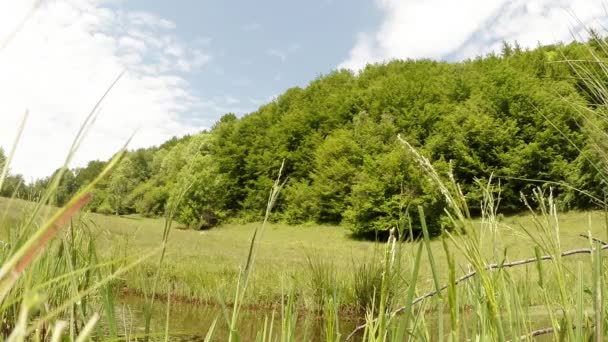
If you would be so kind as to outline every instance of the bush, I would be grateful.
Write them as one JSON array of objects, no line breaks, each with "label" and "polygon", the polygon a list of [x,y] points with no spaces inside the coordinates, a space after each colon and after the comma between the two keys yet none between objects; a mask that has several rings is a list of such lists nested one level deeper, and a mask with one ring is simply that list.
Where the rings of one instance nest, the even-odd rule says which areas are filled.
[{"label": "bush", "polygon": [[415,235],[421,230],[417,208],[420,204],[426,212],[426,220],[431,234],[438,234],[441,230],[440,222],[443,211],[443,203],[437,189],[430,184],[422,174],[417,164],[398,146],[395,150],[376,158],[367,160],[358,176],[350,197],[350,205],[345,214],[345,222],[356,237],[373,238],[380,232],[388,232],[392,227],[404,231],[411,225]]},{"label": "bush", "polygon": [[112,207],[108,202],[109,201],[105,201],[94,211],[100,214],[108,215],[112,215],[116,213],[114,209]]},{"label": "bush", "polygon": [[[382,274],[384,269],[381,258],[371,258],[359,263],[353,263],[353,301],[360,313],[365,313],[370,310],[375,313],[379,312],[380,296],[382,285]],[[399,276],[397,272],[389,272],[387,288],[387,301],[389,308],[398,293],[399,285]]]},{"label": "bush", "polygon": [[308,182],[295,182],[285,188],[284,193],[285,200],[289,204],[281,216],[287,223],[294,224],[298,224],[310,221],[317,221],[319,210],[317,201],[315,201],[315,196]]}]

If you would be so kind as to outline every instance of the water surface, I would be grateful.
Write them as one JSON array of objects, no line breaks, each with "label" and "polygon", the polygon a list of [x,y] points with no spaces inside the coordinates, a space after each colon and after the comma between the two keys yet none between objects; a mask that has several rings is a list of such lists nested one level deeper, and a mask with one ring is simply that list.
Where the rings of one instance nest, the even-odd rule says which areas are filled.
[{"label": "water surface", "polygon": [[[181,303],[171,303],[168,318],[170,341],[190,342],[203,341],[213,323],[217,318],[217,323],[213,336],[213,341],[226,341],[228,337],[228,326],[222,307]],[[268,328],[272,324],[275,338],[280,338],[281,328],[281,311],[242,309],[240,315],[238,330],[242,341],[254,341],[258,335],[262,333],[266,319]],[[119,334],[132,337],[141,336],[144,332],[144,300],[138,296],[124,295],[117,299],[117,319],[119,323]],[[325,341],[321,320],[314,314],[298,313],[296,329],[296,341]],[[164,340],[167,317],[167,303],[162,301],[155,301],[152,310],[152,331],[158,336],[157,340]],[[338,324],[343,338],[352,332],[356,325],[356,321],[352,318],[342,319]]]}]

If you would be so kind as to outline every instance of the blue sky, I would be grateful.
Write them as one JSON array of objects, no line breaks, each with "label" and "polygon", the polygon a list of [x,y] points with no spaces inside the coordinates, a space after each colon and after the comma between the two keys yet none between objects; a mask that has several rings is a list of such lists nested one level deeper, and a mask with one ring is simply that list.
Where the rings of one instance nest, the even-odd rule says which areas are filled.
[{"label": "blue sky", "polygon": [[381,12],[373,2],[360,0],[264,1],[240,1],[228,0],[189,1],[138,0],[119,3],[116,7],[128,11],[145,11],[152,12],[176,23],[175,33],[189,44],[198,45],[211,56],[208,64],[198,70],[188,72],[185,76],[195,90],[195,94],[209,103],[200,111],[191,115],[207,117],[211,124],[221,112],[234,111],[240,114],[252,111],[275,96],[294,86],[304,86],[318,75],[330,72],[346,59],[351,48],[355,43],[357,32],[371,30],[381,23]]},{"label": "blue sky", "polygon": [[129,147],[134,148],[157,145],[172,137],[196,133],[208,128],[222,115],[228,112],[245,115],[294,86],[304,87],[312,80],[337,68],[347,68],[356,72],[369,63],[381,63],[395,59],[424,58],[455,61],[477,56],[499,49],[502,41],[517,41],[524,47],[570,41],[575,37],[584,37],[583,26],[608,27],[604,0],[321,0],[299,1],[260,0],[256,1],[184,0],[0,0],[0,94],[0,147],[11,147],[24,112],[30,114],[11,169],[31,180],[48,175],[63,163],[66,154],[86,115],[121,71],[127,71],[104,101],[93,125],[70,166],[80,166],[93,159],[108,159],[136,132]]}]

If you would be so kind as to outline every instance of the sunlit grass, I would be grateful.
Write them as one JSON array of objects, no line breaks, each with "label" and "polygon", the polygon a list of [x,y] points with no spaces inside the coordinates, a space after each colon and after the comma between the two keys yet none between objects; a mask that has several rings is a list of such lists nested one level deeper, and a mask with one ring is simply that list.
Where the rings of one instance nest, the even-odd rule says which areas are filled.
[{"label": "sunlit grass", "polygon": [[[384,244],[352,239],[348,230],[338,226],[294,226],[270,223],[266,230],[258,251],[256,272],[253,276],[253,289],[249,296],[249,302],[260,304],[279,301],[282,296],[282,288],[291,284],[305,286],[305,279],[309,278],[308,257],[313,254],[321,258],[331,258],[336,272],[337,282],[347,289],[352,283],[353,263],[359,265],[369,261],[372,256],[378,256]],[[184,230],[174,229],[168,243],[166,274],[160,278],[171,285],[175,295],[204,302],[216,300],[216,286],[223,286],[227,283],[233,282],[240,266],[247,255],[251,236],[257,225],[253,224],[231,224],[207,231]],[[98,248],[102,257],[113,257],[118,253],[142,251],[157,247],[162,237],[163,219],[108,216],[93,214],[85,214],[94,223],[91,228],[95,235]],[[534,241],[527,236],[521,227],[531,227],[534,219],[529,215],[517,215],[503,218],[497,232],[496,247],[507,260],[516,260],[534,256]],[[588,246],[588,241],[578,235],[591,233],[595,238],[605,238],[605,214],[599,211],[593,212],[573,212],[560,214],[560,242],[564,250]],[[433,289],[433,280],[427,253],[422,255],[419,285],[421,289]],[[434,252],[440,283],[448,282],[447,261],[444,253]],[[132,274],[125,276],[125,285],[137,291],[139,275]],[[463,255],[454,250],[458,272],[467,268]],[[16,213],[31,204],[24,201],[14,201],[13,208]],[[413,254],[417,245],[405,243],[401,246],[405,254]],[[435,251],[443,251],[441,240],[430,240],[430,247]],[[494,247],[486,242],[482,251],[488,258],[493,255]],[[576,256],[564,260],[565,264],[575,266],[583,257]],[[527,269],[514,269],[510,271],[525,277],[531,267]],[[9,201],[0,198],[0,207],[7,206]],[[167,287],[159,284],[160,293]],[[146,272],[144,267],[135,272]]]}]

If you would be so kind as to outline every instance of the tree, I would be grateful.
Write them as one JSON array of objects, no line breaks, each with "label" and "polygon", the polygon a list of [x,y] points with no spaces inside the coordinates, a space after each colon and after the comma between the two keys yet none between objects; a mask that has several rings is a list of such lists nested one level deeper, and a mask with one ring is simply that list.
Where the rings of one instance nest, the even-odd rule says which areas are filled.
[{"label": "tree", "polygon": [[25,193],[27,192],[25,188],[25,183],[24,179],[22,175],[9,175],[4,179],[4,183],[2,189],[0,189],[0,196],[7,197],[24,197]]},{"label": "tree", "polygon": [[78,188],[80,188],[87,185],[95,179],[102,172],[106,165],[106,162],[100,161],[89,161],[86,167],[82,168],[78,168],[74,170],[75,180]]},{"label": "tree", "polygon": [[55,195],[55,204],[58,206],[63,206],[75,195],[79,188],[76,178],[73,171],[68,169],[64,172],[57,188]]},{"label": "tree", "polygon": [[2,170],[3,169],[7,159],[3,148],[1,146],[0,149],[0,170]]},{"label": "tree", "polygon": [[218,172],[219,168],[210,152],[211,144],[211,135],[203,134],[192,139],[185,149],[185,154],[190,156],[189,163],[179,172],[178,181],[168,200],[168,206],[177,208],[176,220],[190,228],[199,229],[207,229],[215,226],[225,218],[226,204],[225,177]]},{"label": "tree", "polygon": [[[572,63],[553,63],[563,58],[574,62],[591,58],[599,36],[589,43],[557,44],[524,51],[517,43],[504,43],[502,52],[456,63],[427,60],[406,60],[368,66],[358,74],[343,70],[318,77],[305,87],[294,87],[254,112],[240,117],[227,113],[208,131],[170,140],[159,146],[127,152],[129,162],[122,165],[109,180],[97,187],[89,207],[99,211],[159,216],[177,204],[177,218],[182,224],[192,227],[208,227],[228,219],[259,220],[263,217],[269,189],[283,160],[288,183],[275,206],[276,217],[292,223],[313,222],[348,225],[357,234],[374,233],[394,226],[419,228],[417,206],[424,208],[430,227],[438,232],[444,204],[436,189],[395,140],[398,133],[421,151],[436,168],[444,170],[450,165],[473,213],[479,208],[482,194],[477,184],[492,177],[501,181],[501,205],[512,212],[524,209],[518,197],[536,185],[516,178],[548,180],[556,183],[568,181],[600,197],[603,187],[597,172],[597,162],[608,158],[588,139],[577,110],[589,106],[596,111],[603,102],[600,95],[572,69]],[[559,189],[553,192],[566,208],[591,208],[594,204],[567,190]],[[103,165],[92,163],[74,172],[77,188],[87,183]],[[598,63],[584,63],[584,68],[602,84],[608,82]],[[180,189],[190,189],[179,204]],[[74,190],[66,179],[66,194]]]},{"label": "tree", "polygon": [[126,201],[127,197],[134,189],[137,183],[137,177],[138,171],[135,164],[131,160],[129,157],[125,157],[112,173],[110,177],[107,189],[109,203],[116,215],[118,215],[132,212],[132,209]]}]

